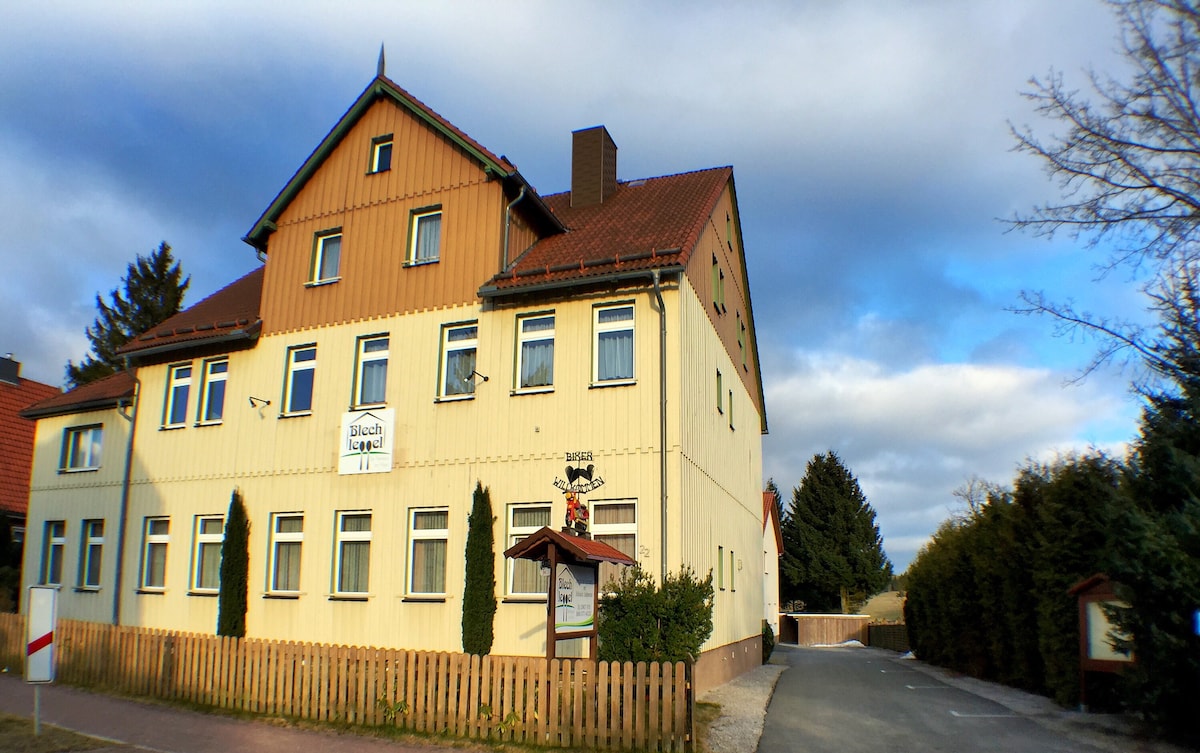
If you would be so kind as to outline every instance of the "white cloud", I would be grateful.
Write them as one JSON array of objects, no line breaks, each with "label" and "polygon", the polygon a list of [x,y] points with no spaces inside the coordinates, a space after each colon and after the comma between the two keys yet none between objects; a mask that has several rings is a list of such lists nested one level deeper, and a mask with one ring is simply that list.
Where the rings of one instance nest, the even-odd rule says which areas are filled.
[{"label": "white cloud", "polygon": [[1124,435],[1100,437],[1105,449],[1123,456],[1125,438],[1133,435],[1136,406],[1096,384],[1065,386],[1063,373],[1004,365],[926,364],[900,371],[886,371],[880,364],[843,354],[793,353],[795,367],[785,374],[766,375],[765,386],[770,434],[765,440],[764,474],[788,491],[799,483],[811,456],[834,449],[856,476],[876,512],[890,556],[903,567],[915,552],[915,544],[931,533],[954,505],[952,491],[973,475],[1006,485],[1026,458],[1049,460],[1058,452],[1085,451],[1088,443],[1079,439],[1093,426],[1124,427]]}]

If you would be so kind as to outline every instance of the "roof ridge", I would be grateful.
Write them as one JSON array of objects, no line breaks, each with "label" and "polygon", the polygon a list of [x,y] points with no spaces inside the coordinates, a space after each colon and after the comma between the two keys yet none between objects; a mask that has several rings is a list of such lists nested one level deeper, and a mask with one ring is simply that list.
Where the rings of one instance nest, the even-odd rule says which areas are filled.
[{"label": "roof ridge", "polygon": [[[641,181],[655,181],[721,171],[727,171],[732,172],[733,168],[731,165],[724,165],[661,175],[618,180],[618,186],[624,186]],[[570,189],[554,193],[542,195],[543,199],[548,201],[550,199],[570,194]]]}]

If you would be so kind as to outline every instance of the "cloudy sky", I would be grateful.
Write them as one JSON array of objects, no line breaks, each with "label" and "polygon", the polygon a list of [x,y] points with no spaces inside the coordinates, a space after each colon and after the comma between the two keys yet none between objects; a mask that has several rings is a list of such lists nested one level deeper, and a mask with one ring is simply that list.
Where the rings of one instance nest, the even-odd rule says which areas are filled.
[{"label": "cloudy sky", "polygon": [[1010,314],[1020,290],[1040,290],[1085,309],[1137,313],[1142,305],[1126,275],[1097,280],[1096,255],[1080,242],[1009,233],[1000,219],[1056,196],[1035,160],[1013,152],[1008,122],[1044,128],[1021,95],[1029,78],[1057,68],[1082,89],[1087,67],[1118,71],[1114,20],[1100,0],[1010,0],[878,2],[362,2],[259,4],[251,0],[155,3],[45,2],[8,7],[0,68],[0,254],[0,352],[12,352],[28,378],[59,384],[66,361],[87,353],[83,330],[95,317],[94,296],[115,286],[129,261],[167,239],[193,280],[188,301],[197,301],[257,265],[252,249],[238,240],[374,75],[379,44],[387,44],[387,75],[492,150],[507,157],[545,195],[569,188],[570,131],[604,123],[618,145],[621,180],[733,164],[741,212],[770,424],[764,470],[789,496],[813,454],[835,449],[856,475],[878,515],[887,550],[900,571],[956,504],[951,492],[973,475],[1007,484],[1024,459],[1095,446],[1118,450],[1135,434],[1138,406],[1115,368],[1071,384],[1093,353],[1093,344],[1054,339],[1049,322]]}]

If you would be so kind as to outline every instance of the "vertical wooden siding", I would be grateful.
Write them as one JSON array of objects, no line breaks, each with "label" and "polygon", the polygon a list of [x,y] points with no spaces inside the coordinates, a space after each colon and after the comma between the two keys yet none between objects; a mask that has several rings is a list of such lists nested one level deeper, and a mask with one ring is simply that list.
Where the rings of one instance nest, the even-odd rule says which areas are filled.
[{"label": "vertical wooden siding", "polygon": [[[617,663],[455,654],[230,638],[61,620],[56,628],[57,681],[132,695],[141,695],[260,714],[364,725],[391,725],[419,732],[552,746],[627,750],[680,751],[692,749],[688,670],[684,664]],[[23,666],[24,616],[0,613],[0,665],[15,671]]]},{"label": "vertical wooden siding", "polygon": [[[279,217],[278,230],[270,236],[262,305],[265,335],[475,301],[477,288],[500,269],[505,199],[500,182],[489,178],[474,159],[393,103],[380,100],[356,124]],[[439,205],[443,211],[439,262],[405,268],[412,211]],[[341,227],[343,233],[338,282],[307,288],[315,232]],[[393,134],[392,169],[381,173],[368,172],[373,137]],[[529,243],[520,239],[517,252]]]}]

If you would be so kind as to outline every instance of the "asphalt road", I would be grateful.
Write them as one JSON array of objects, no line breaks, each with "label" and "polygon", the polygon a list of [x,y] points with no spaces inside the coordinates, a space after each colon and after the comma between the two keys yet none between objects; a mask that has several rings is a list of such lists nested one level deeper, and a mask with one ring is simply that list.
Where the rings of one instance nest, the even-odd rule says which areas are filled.
[{"label": "asphalt road", "polygon": [[780,678],[767,711],[758,753],[857,753],[945,751],[951,753],[1098,753],[1099,748],[1063,735],[992,701],[948,685],[887,651],[857,648],[797,649],[785,652],[790,667]]}]

